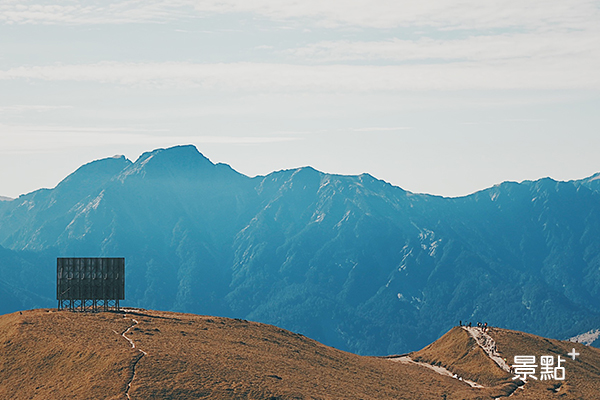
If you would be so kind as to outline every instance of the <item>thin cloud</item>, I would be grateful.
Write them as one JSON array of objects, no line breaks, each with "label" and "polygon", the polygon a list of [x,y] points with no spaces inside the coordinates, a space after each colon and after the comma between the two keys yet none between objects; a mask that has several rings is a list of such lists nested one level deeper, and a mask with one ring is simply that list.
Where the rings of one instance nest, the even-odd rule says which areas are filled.
[{"label": "thin cloud", "polygon": [[547,120],[545,119],[540,119],[524,118],[521,118],[517,119],[507,119],[506,122],[515,122],[534,123],[547,122]]},{"label": "thin cloud", "polygon": [[484,62],[501,60],[578,58],[583,62],[594,61],[600,65],[599,29],[595,32],[565,32],[510,34],[474,36],[458,40],[435,40],[427,37],[417,40],[404,40],[396,38],[383,41],[326,41],[310,44],[301,48],[287,50],[284,52],[299,60],[331,63],[344,61],[367,60],[371,62],[378,60],[394,62],[425,62],[480,61]]},{"label": "thin cloud", "polygon": [[258,45],[260,46],[255,46],[254,49],[261,50],[270,50],[274,48],[274,46],[268,45]]},{"label": "thin cloud", "polygon": [[409,130],[413,128],[411,127],[365,127],[367,128],[362,128],[352,129],[353,131],[360,132],[385,132],[394,131]]},{"label": "thin cloud", "polygon": [[4,131],[12,130],[11,131],[25,134],[38,133],[44,134],[63,133],[69,134],[72,133],[86,134],[95,133],[104,133],[108,134],[113,133],[139,133],[162,132],[168,132],[168,130],[162,129],[154,129],[130,127],[87,127],[65,126],[43,125],[0,125]]},{"label": "thin cloud", "polygon": [[345,26],[388,28],[412,26],[427,26],[442,29],[481,29],[526,27],[531,30],[552,27],[552,29],[580,29],[584,26],[596,26],[599,12],[596,0],[572,0],[568,2],[561,0],[491,0],[483,2],[479,0],[463,0],[459,2],[450,2],[443,0],[430,0],[425,2],[384,0],[355,0],[351,2],[343,0],[252,0],[157,0],[135,1],[131,0],[113,1],[88,0],[84,1],[15,1],[5,0],[0,3],[0,19],[7,23],[30,24],[67,24],[160,23],[191,17],[202,17],[217,14],[249,13],[276,20],[299,20],[330,28]]},{"label": "thin cloud", "polygon": [[119,145],[121,146],[136,145],[143,143],[148,146],[153,146],[157,147],[180,143],[245,145],[287,142],[302,140],[297,136],[227,136],[203,135],[172,135],[169,130],[132,127],[98,127],[76,126],[28,125],[0,125],[0,139],[3,144],[0,154],[41,153],[69,149]]},{"label": "thin cloud", "polygon": [[19,114],[27,112],[46,112],[59,110],[63,109],[72,109],[74,106],[63,105],[65,106],[45,105],[11,105],[9,106],[0,106],[0,114]]},{"label": "thin cloud", "polygon": [[78,65],[74,64],[12,68],[0,72],[0,80],[22,79],[27,80],[93,82],[126,86],[175,87],[191,90],[198,88],[221,91],[274,92],[395,92],[407,90],[530,89],[600,89],[599,62],[582,63],[576,59],[563,58],[547,64],[543,59],[523,59],[481,63],[473,62],[460,62],[441,64],[377,66],[373,65],[317,65],[313,66],[269,63],[223,63],[213,64],[191,63],[128,63],[108,62]]},{"label": "thin cloud", "polygon": [[35,0],[14,1],[6,0],[0,3],[0,21],[10,24],[38,24],[67,25],[143,23],[143,22],[162,23],[172,20],[189,17],[182,4],[172,4],[166,1],[154,1],[150,0],[142,2],[132,0],[120,1],[77,1],[61,0],[52,2]]}]

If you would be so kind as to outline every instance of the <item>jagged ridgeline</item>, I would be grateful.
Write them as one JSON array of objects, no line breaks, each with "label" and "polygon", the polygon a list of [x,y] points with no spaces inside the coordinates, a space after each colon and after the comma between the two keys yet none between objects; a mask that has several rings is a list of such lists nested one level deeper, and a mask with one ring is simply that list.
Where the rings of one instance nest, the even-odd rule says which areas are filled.
[{"label": "jagged ridgeline", "polygon": [[250,178],[223,164],[213,164],[191,145],[147,152],[133,163],[123,157],[103,159],[84,165],[53,189],[43,189],[0,204],[0,314],[32,307],[55,307],[54,293],[56,257],[110,257],[116,255],[126,257],[126,304],[149,308],[242,318],[277,325],[336,347],[362,354],[392,354],[416,350],[435,340],[460,320],[478,321],[555,338],[565,338],[600,327],[600,181],[597,175],[581,181],[557,182],[547,178],[534,182],[506,183],[457,199],[411,193],[366,174],[358,176],[330,175],[307,167]]}]

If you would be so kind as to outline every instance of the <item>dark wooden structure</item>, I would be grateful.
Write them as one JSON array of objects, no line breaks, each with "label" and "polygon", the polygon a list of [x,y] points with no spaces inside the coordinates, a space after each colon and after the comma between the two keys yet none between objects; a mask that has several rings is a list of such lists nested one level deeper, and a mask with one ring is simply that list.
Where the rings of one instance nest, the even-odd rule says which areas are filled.
[{"label": "dark wooden structure", "polygon": [[57,297],[59,310],[66,309],[78,311],[120,310],[119,300],[124,300],[124,278],[125,258],[57,258]]}]

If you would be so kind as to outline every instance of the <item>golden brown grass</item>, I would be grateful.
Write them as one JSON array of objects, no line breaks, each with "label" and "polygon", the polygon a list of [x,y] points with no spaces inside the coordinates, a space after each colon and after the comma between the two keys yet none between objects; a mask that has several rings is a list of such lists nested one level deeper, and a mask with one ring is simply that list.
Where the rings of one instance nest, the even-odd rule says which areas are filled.
[{"label": "golden brown grass", "polygon": [[113,399],[120,399],[127,377],[130,372],[130,361],[137,353],[121,343],[124,339],[112,331],[123,332],[128,325],[128,321],[110,314],[77,314],[66,312],[53,312],[49,310],[35,310],[7,315],[0,317],[0,399],[7,399]]},{"label": "golden brown grass", "polygon": [[496,386],[511,382],[512,375],[504,371],[494,362],[465,330],[459,327],[454,327],[437,341],[417,352],[411,353],[411,357],[417,361],[423,361],[434,365],[438,365],[442,366],[461,377],[471,380],[485,386]]},{"label": "golden brown grass", "polygon": [[[550,399],[600,399],[600,349],[595,348],[572,342],[549,339],[521,332],[494,328],[490,334],[496,342],[499,351],[509,364],[513,364],[515,355],[535,355],[539,366],[540,356],[545,355],[553,356],[556,364],[557,355],[566,360],[562,365],[565,369],[566,380],[562,381],[548,380],[543,381],[530,379],[522,389],[517,390],[511,398],[516,400],[527,399],[537,400]],[[568,354],[574,347],[579,354],[574,361]]]},{"label": "golden brown grass", "polygon": [[[384,358],[358,356],[328,347],[308,338],[273,326],[240,320],[154,311],[127,314],[109,313],[88,314],[49,310],[34,310],[0,316],[0,399],[126,399],[127,384],[135,373],[129,393],[131,399],[490,399],[502,394],[503,376],[497,372],[460,332],[452,331],[435,346],[428,346],[420,354],[483,381],[487,379],[496,387],[477,389],[450,377],[441,375],[420,365],[397,363]],[[598,351],[587,349],[581,362],[592,363],[594,378],[587,383],[575,378],[579,370],[567,368],[568,385],[579,385],[580,392],[585,394],[598,389],[599,364]],[[139,348],[148,353],[142,357],[120,334],[130,327],[127,335]],[[512,398],[544,398],[540,397],[516,397],[530,389],[528,383],[525,390],[518,389]],[[506,345],[506,354],[523,349]],[[506,335],[497,339],[499,343],[512,340]]]}]

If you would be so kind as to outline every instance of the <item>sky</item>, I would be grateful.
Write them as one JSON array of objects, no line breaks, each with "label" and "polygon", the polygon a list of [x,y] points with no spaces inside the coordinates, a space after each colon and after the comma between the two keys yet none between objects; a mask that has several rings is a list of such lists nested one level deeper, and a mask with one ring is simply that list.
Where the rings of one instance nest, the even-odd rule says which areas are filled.
[{"label": "sky", "polygon": [[133,160],[145,151],[182,144],[193,144],[213,162],[222,162],[249,176],[309,165],[326,173],[371,175],[413,192],[450,196],[466,195],[504,181],[533,180],[548,176],[558,180],[582,179],[600,170],[600,0],[213,0],[85,0],[0,0],[0,195],[14,197],[44,187],[53,187],[85,162],[121,154]]}]

